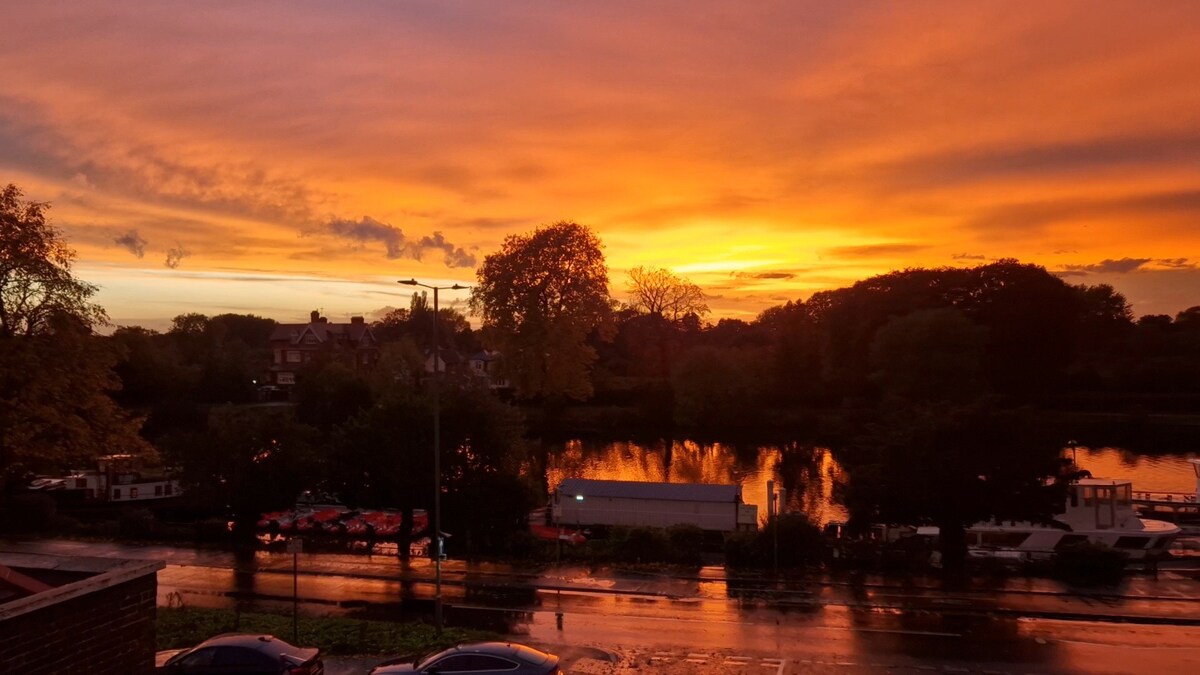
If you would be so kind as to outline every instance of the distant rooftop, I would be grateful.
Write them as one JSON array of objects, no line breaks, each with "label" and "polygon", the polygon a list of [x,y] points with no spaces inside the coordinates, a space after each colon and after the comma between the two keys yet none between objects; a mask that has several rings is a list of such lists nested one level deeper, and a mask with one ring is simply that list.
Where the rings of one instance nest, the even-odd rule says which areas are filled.
[{"label": "distant rooftop", "polygon": [[626,481],[568,478],[561,482],[557,490],[562,495],[589,497],[727,503],[738,503],[741,490],[739,485],[674,483]]},{"label": "distant rooftop", "polygon": [[1083,486],[1104,487],[1108,487],[1124,485],[1128,485],[1133,482],[1129,479],[1088,478],[1077,479],[1076,483]]}]

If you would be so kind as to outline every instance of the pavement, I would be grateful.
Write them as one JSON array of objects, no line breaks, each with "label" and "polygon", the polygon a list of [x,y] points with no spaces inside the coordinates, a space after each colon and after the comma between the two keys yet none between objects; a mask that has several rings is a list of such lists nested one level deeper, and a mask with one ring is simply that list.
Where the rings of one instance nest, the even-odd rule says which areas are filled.
[{"label": "pavement", "polygon": [[[809,611],[829,607],[886,611],[931,612],[1071,620],[1200,625],[1200,569],[1163,569],[1155,578],[1144,575],[1127,576],[1119,587],[1073,588],[1054,580],[1028,577],[979,578],[952,586],[935,577],[816,573],[781,577],[732,575],[722,567],[705,567],[691,574],[565,565],[537,569],[504,564],[446,561],[442,567],[442,592],[445,603],[462,608],[543,611],[552,601],[577,606],[586,598],[605,597],[689,607],[709,615],[728,615],[759,606],[786,611]],[[433,597],[434,570],[430,560],[413,560],[406,565],[393,556],[326,553],[291,554],[268,551],[237,553],[218,550],[54,539],[0,542],[0,549],[29,553],[155,559],[167,561],[167,568],[159,573],[160,601],[168,594],[207,596],[209,601],[223,597],[267,602],[292,600],[293,563],[299,576],[300,600],[320,613],[338,614],[373,606],[388,607],[404,597],[415,607]]]},{"label": "pavement", "polygon": [[[1073,589],[1051,580],[1020,577],[981,579],[949,586],[937,578],[825,573],[782,577],[729,575],[722,567],[708,567],[684,575],[615,568],[593,569],[567,565],[539,568],[448,561],[444,564],[442,592],[449,623],[488,628],[559,654],[569,675],[778,675],[882,673],[974,673],[1004,675],[1151,673],[1200,673],[1200,584],[1193,569],[1163,569],[1157,577],[1131,576],[1115,589]],[[435,587],[430,561],[416,560],[405,566],[392,556],[261,551],[237,554],[225,551],[68,540],[0,541],[0,549],[26,553],[165,560],[159,575],[159,604],[291,611],[294,560],[302,613],[395,619],[430,610]],[[326,659],[329,675],[363,675],[386,655]]]}]

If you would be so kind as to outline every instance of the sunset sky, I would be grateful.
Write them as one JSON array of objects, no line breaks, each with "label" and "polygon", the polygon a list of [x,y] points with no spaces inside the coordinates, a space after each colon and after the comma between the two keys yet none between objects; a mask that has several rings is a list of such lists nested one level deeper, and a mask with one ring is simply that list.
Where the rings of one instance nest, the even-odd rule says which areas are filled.
[{"label": "sunset sky", "polygon": [[248,312],[294,322],[318,307],[335,320],[408,303],[400,278],[471,284],[477,264],[509,235],[567,218],[592,227],[605,242],[614,295],[623,297],[626,271],[637,265],[666,267],[702,285],[716,317],[752,318],[765,308],[901,267],[976,264],[1005,256],[1044,265],[1073,283],[1111,283],[1133,301],[1136,314],[1172,313],[1200,303],[1200,3],[1178,2],[550,2],[105,2],[19,2],[6,9],[0,51],[0,184],[17,183],[31,199],[52,202],[51,218],[78,251],[77,275],[102,287],[98,297],[116,323],[161,327],[180,312]]}]

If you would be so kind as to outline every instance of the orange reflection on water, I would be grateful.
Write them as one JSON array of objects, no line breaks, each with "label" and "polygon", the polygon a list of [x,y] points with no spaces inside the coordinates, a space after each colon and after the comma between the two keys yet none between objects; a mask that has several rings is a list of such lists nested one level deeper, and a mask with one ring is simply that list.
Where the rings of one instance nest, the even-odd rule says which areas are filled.
[{"label": "orange reflection on water", "polygon": [[797,444],[778,446],[743,446],[718,443],[704,444],[689,440],[643,444],[626,441],[608,442],[572,440],[559,447],[551,447],[548,455],[546,475],[548,487],[552,492],[566,478],[660,482],[741,485],[743,502],[758,506],[760,518],[766,515],[767,483],[770,479],[787,491],[787,507],[789,511],[802,512],[818,523],[846,519],[845,509],[834,500],[834,484],[844,480],[843,469],[827,448]]}]

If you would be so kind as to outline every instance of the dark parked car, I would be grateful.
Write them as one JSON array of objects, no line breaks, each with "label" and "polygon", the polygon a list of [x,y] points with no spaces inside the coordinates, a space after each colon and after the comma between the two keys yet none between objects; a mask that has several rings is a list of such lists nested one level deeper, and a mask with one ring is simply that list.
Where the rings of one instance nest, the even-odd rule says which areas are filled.
[{"label": "dark parked car", "polygon": [[452,673],[470,673],[474,675],[486,675],[500,673],[511,675],[561,675],[558,657],[524,645],[502,642],[481,642],[464,644],[430,655],[394,659],[378,665],[371,671],[371,675],[395,675],[413,673],[448,675]]},{"label": "dark parked car", "polygon": [[214,637],[190,649],[163,651],[156,655],[156,672],[165,675],[324,675],[324,668],[319,649],[297,647],[270,635],[225,634]]}]

